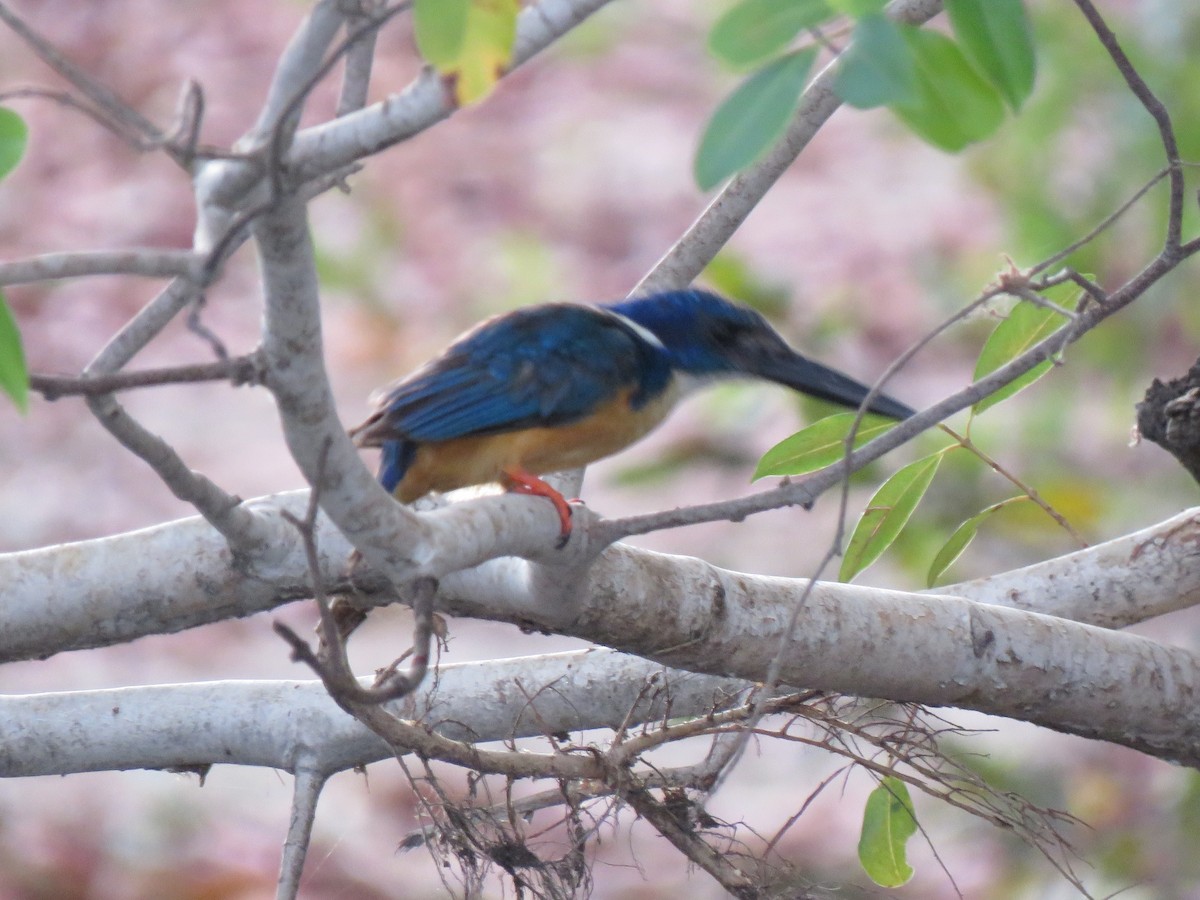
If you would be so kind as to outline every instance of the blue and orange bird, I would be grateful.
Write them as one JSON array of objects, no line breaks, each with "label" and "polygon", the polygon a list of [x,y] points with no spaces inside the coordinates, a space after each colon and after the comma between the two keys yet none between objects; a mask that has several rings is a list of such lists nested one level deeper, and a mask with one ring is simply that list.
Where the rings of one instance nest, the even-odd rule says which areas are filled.
[{"label": "blue and orange bird", "polygon": [[[399,501],[408,503],[427,493],[498,481],[507,490],[549,498],[560,516],[563,543],[571,532],[571,510],[563,496],[537,476],[582,466],[626,448],[657,426],[684,393],[709,381],[733,377],[759,378],[852,408],[859,407],[868,394],[868,387],[793,350],[759,313],[701,290],[660,293],[599,307],[554,303],[529,307],[490,318],[464,334],[424,367],[382,391],[374,414],[350,432],[358,446],[382,449],[379,480]],[[872,412],[900,420],[913,414],[912,408],[881,394],[867,408]]]}]

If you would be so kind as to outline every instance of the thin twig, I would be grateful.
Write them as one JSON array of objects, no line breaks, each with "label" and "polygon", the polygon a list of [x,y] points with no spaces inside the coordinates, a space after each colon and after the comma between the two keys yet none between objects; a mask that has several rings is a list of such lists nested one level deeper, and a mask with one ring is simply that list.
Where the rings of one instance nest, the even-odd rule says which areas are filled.
[{"label": "thin twig", "polygon": [[962,447],[974,455],[992,470],[1015,486],[1026,497],[1035,504],[1061,527],[1082,548],[1089,546],[1087,542],[1070,523],[1066,518],[1041,497],[1035,488],[1027,485],[975,444],[969,437],[958,432],[943,423],[939,427]]},{"label": "thin twig", "polygon": [[93,104],[98,112],[92,113],[109,128],[141,149],[164,147],[172,157],[179,161],[177,153],[167,145],[165,136],[153,123],[123,101],[105,86],[73,63],[11,10],[5,3],[0,2],[0,19],[25,41],[43,62],[67,81]]},{"label": "thin twig", "polygon": [[96,355],[84,370],[84,375],[108,375],[121,369],[152,340],[162,332],[178,313],[187,307],[198,293],[199,287],[189,279],[177,278],[170,283],[123,326]]},{"label": "thin twig", "polygon": [[258,522],[253,513],[243,508],[238,497],[226,492],[205,476],[191,469],[168,443],[136,421],[111,394],[85,395],[89,409],[106,430],[123,446],[147,463],[177,498],[192,505],[235,547],[246,546],[258,533]]},{"label": "thin twig", "polygon": [[340,92],[334,116],[340,117],[363,108],[367,102],[379,26],[374,24],[369,14],[363,11],[349,15],[347,20],[348,30],[354,36],[361,29],[369,26],[369,31],[353,41],[347,53]]},{"label": "thin twig", "polygon": [[[125,447],[149,465],[177,498],[192,504],[235,548],[245,548],[262,538],[261,523],[253,513],[243,507],[239,498],[226,492],[202,474],[192,470],[169,444],[137,422],[111,394],[85,395],[88,407],[99,423]],[[196,295],[196,286],[188,279],[176,278],[117,333],[84,370],[84,378],[108,377],[118,371],[168,324]]]},{"label": "thin twig", "polygon": [[[763,896],[758,881],[735,866],[728,855],[717,852],[699,835],[689,822],[682,820],[676,810],[657,800],[644,788],[631,788],[621,791],[622,798],[643,818],[690,860],[710,875],[736,898],[747,900],[758,900]],[[812,896],[798,893],[790,895],[798,900],[803,900]]]},{"label": "thin twig", "polygon": [[298,894],[306,856],[310,842],[319,797],[328,779],[329,773],[320,770],[303,758],[293,771],[294,782],[290,821],[281,859],[276,900],[293,900]]},{"label": "thin twig", "polygon": [[1180,249],[1185,185],[1177,141],[1169,111],[1147,84],[1123,50],[1116,36],[1090,0],[1075,0],[1077,6],[1116,66],[1130,90],[1154,120],[1158,129],[1167,163],[1167,170],[1170,182],[1169,206],[1164,252],[1173,255]]},{"label": "thin twig", "polygon": [[[693,224],[631,291],[631,295],[684,287],[692,282],[715,256],[829,119],[841,107],[841,101],[832,87],[838,70],[835,62],[822,71],[804,91],[798,108],[785,133],[760,161],[733,178]],[[919,26],[942,10],[941,0],[907,0],[889,5],[888,13],[898,21]]]},{"label": "thin twig", "polygon": [[411,7],[411,0],[404,0],[375,14],[361,16],[365,23],[354,29],[329,53],[327,57],[295,90],[279,112],[276,127],[271,129],[266,162],[272,197],[282,197],[286,190],[282,180],[284,169],[284,155],[293,139],[300,112],[309,95],[321,81],[352,49],[364,41],[373,42],[378,30],[393,17]]},{"label": "thin twig", "polygon": [[98,125],[117,134],[120,138],[141,152],[151,151],[166,147],[174,156],[177,152],[179,164],[190,171],[191,163],[197,158],[246,160],[246,153],[232,151],[211,145],[200,145],[198,141],[199,126],[203,111],[203,94],[195,83],[187,81],[182,89],[176,124],[163,143],[145,141],[139,135],[128,133],[102,111],[67,91],[38,86],[27,86],[0,91],[0,102],[24,99],[45,99],[85,115]]},{"label": "thin twig", "polygon": [[1156,185],[1168,175],[1170,170],[1164,167],[1144,184],[1127,200],[1114,211],[1105,217],[1085,235],[1051,256],[1027,270],[1026,274],[1032,278],[1054,266],[1088,244],[1105,231],[1131,208]]},{"label": "thin twig", "polygon": [[[293,658],[306,664],[316,672],[335,700],[344,707],[382,704],[408,695],[420,685],[428,670],[434,625],[434,601],[438,583],[432,578],[417,579],[413,585],[412,607],[414,615],[413,648],[380,672],[373,687],[363,688],[353,674],[347,656],[346,644],[339,630],[322,582],[319,554],[316,542],[316,528],[320,499],[331,442],[327,439],[319,456],[316,478],[311,490],[305,516],[301,520],[285,510],[280,514],[300,532],[320,617],[320,649],[316,652],[288,626],[277,622],[273,628],[292,646]],[[399,663],[407,657],[411,660],[407,672],[399,672]]]},{"label": "thin twig", "polygon": [[106,394],[132,389],[170,384],[195,383],[210,381],[229,381],[235,386],[260,384],[263,376],[262,362],[257,352],[243,356],[231,357],[214,362],[165,368],[115,372],[107,375],[86,375],[74,376],[34,373],[30,374],[30,387],[50,402],[65,396]]},{"label": "thin twig", "polygon": [[137,249],[106,251],[84,251],[53,253],[0,263],[0,285],[10,285],[59,279],[103,275],[130,275],[155,278],[196,277],[204,260],[204,255],[184,250],[143,248]]},{"label": "thin twig", "polygon": [[228,359],[229,355],[227,347],[218,335],[203,322],[201,316],[206,306],[206,296],[201,292],[196,295],[189,309],[186,321],[186,328],[196,335],[208,345],[217,359],[222,360]]}]

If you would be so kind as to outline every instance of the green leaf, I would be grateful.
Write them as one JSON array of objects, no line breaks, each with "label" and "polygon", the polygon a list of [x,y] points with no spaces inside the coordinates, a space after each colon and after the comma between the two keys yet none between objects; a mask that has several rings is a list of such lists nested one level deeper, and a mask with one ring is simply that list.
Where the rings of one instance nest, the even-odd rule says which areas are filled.
[{"label": "green leaf", "polygon": [[[759,462],[753,476],[753,480],[768,476],[801,475],[832,465],[842,459],[845,453],[845,439],[856,417],[856,413],[841,413],[821,419],[780,442],[765,453]],[[895,421],[869,414],[864,419],[855,438],[854,447],[857,448],[895,426]]]},{"label": "green leaf", "polygon": [[855,527],[844,556],[839,575],[840,580],[849,581],[875,561],[895,540],[929,487],[944,453],[940,451],[905,466],[892,475],[876,492]]},{"label": "green leaf", "polygon": [[510,63],[515,42],[517,17],[520,11],[520,0],[418,0],[414,15],[417,42],[423,56],[452,84],[456,102],[462,107],[481,100],[489,94]]},{"label": "green leaf", "polygon": [[906,842],[918,831],[915,813],[906,784],[893,776],[887,776],[869,796],[864,811],[863,824],[858,847],[859,858],[865,872],[877,884],[887,887],[898,887],[909,881],[914,873],[906,858]]},{"label": "green leaf", "polygon": [[0,178],[4,177],[13,170],[23,156],[27,144],[28,130],[26,123],[16,112],[4,107],[0,107]]},{"label": "green leaf", "polygon": [[834,90],[843,101],[856,108],[865,109],[905,102],[915,102],[918,97],[917,67],[913,50],[903,36],[902,27],[881,13],[863,17],[855,27],[852,41],[840,58],[834,82]]},{"label": "green leaf", "polygon": [[839,13],[851,16],[857,19],[872,14],[879,12],[886,6],[888,0],[828,0],[829,5]]},{"label": "green leaf", "polygon": [[[973,380],[978,380],[1009,362],[1056,331],[1064,323],[1064,317],[1055,310],[1026,301],[1020,301],[988,337],[977,361]],[[1014,395],[1039,379],[1050,370],[1053,361],[1045,360],[1003,388],[976,403],[971,411],[976,415]],[[1065,307],[1073,302],[1080,290],[1072,283],[1064,283],[1047,289],[1041,293],[1048,300]]]},{"label": "green leaf", "polygon": [[415,0],[413,11],[413,25],[416,44],[423,58],[429,63],[440,70],[451,68],[459,59],[466,36],[468,15],[472,0]]},{"label": "green leaf", "polygon": [[20,412],[25,413],[28,407],[28,374],[20,334],[13,316],[3,295],[0,293],[0,387],[11,399]]},{"label": "green leaf", "polygon": [[954,41],[936,32],[903,26],[901,32],[915,55],[917,75],[917,100],[890,105],[898,117],[924,140],[948,152],[957,152],[970,143],[984,139],[996,131],[1005,118],[1004,105],[999,93],[977,72]]},{"label": "green leaf", "polygon": [[694,176],[701,189],[708,190],[751,163],[770,147],[783,133],[796,108],[816,52],[815,47],[784,55],[758,71],[739,86],[716,110],[702,137],[694,165]]},{"label": "green leaf", "polygon": [[945,6],[955,34],[970,58],[1000,91],[1011,108],[1017,110],[1032,91],[1036,73],[1035,49],[1031,27],[1022,0],[947,0]]},{"label": "green leaf", "polygon": [[927,575],[927,587],[933,587],[938,579],[961,555],[972,541],[983,522],[1005,507],[1031,499],[1026,495],[1018,495],[999,502],[990,506],[962,522],[936,554]]},{"label": "green leaf", "polygon": [[708,44],[710,51],[718,58],[735,67],[744,67],[758,63],[783,51],[800,31],[820,24],[834,14],[823,0],[742,0],[718,19],[710,32]]}]

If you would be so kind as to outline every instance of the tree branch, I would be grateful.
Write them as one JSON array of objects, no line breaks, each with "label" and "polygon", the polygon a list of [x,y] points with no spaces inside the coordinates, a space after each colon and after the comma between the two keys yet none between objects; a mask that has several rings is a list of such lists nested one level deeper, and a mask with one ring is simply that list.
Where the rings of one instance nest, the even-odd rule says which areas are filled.
[{"label": "tree branch", "polygon": [[[833,60],[804,91],[798,110],[786,132],[761,160],[733,178],[687,231],[630,293],[636,295],[685,287],[694,280],[757,206],[767,192],[790,166],[842,103],[832,86],[837,70],[837,60]],[[888,14],[898,21],[916,25],[924,23],[942,10],[942,0],[896,0],[888,5]]]},{"label": "tree branch", "polygon": [[262,383],[261,362],[256,353],[244,356],[227,358],[213,362],[167,368],[117,372],[109,375],[73,376],[32,373],[30,377],[30,388],[42,394],[46,400],[51,401],[67,396],[80,395],[91,396],[108,394],[131,389],[163,385],[228,380],[234,386]]},{"label": "tree branch", "polygon": [[[230,680],[189,684],[143,686],[101,690],[0,696],[6,738],[0,749],[0,777],[143,768],[172,769],[225,763],[328,775],[391,757],[392,751],[384,741],[337,706],[320,681]],[[412,721],[451,742],[496,741],[662,720],[665,715],[700,715],[735,704],[742,683],[737,680],[665,670],[653,662],[607,650],[585,650],[520,658],[445,664],[411,695],[383,706],[389,713]],[[550,686],[521,703],[497,702],[497,698],[521,696],[523,685]]]},{"label": "tree branch", "polygon": [[164,148],[179,164],[184,162],[175,150],[168,145],[165,136],[155,125],[60,53],[53,45],[38,34],[4,3],[0,1],[0,19],[6,24],[51,68],[91,102],[99,113],[98,117],[111,130],[140,149]]},{"label": "tree branch", "polygon": [[[278,512],[283,508],[302,516],[308,493],[299,491],[246,502],[262,520],[274,517],[272,552],[235,566],[225,541],[200,518],[181,519],[149,529],[53,547],[0,555],[0,583],[6,584],[5,603],[0,606],[0,662],[39,658],[67,650],[111,645],[265,611],[313,595],[301,540]],[[960,596],[981,603],[1012,607],[1106,627],[1121,627],[1200,603],[1200,572],[1193,566],[1193,548],[1200,539],[1200,510],[1190,510],[1155,526],[1034,566],[938,589],[931,594]],[[557,523],[549,523],[545,535],[526,536],[542,518],[531,499],[499,494],[423,515],[437,520],[437,531],[459,535],[469,554],[433,574],[440,579],[439,608],[446,613],[522,624],[554,614],[531,589],[525,562],[511,557],[546,547],[556,533]],[[327,519],[317,521],[321,569],[328,593],[348,593],[367,606],[395,601],[386,579],[368,565],[358,566],[349,581],[345,564],[352,547]],[[669,558],[619,545],[602,555],[598,565],[635,568]],[[479,532],[511,539],[509,543],[481,545]],[[586,594],[576,599],[575,611],[594,602]],[[615,615],[637,616],[636,608],[619,607]],[[743,575],[746,584],[758,584],[758,577]],[[145,559],[164,561],[147,570]],[[893,593],[876,593],[885,605]],[[894,592],[897,598],[922,595]]]},{"label": "tree branch", "polygon": [[1170,195],[1164,253],[1173,254],[1180,250],[1185,184],[1176,136],[1169,111],[1153,92],[1121,48],[1119,41],[1090,0],[1075,0],[1076,4],[1116,66],[1130,90],[1154,120],[1158,130],[1166,159],[1170,188]]},{"label": "tree branch", "polygon": [[[1194,658],[1186,651],[1162,647],[1148,640],[951,597],[816,584],[782,666],[782,683],[868,696],[977,709],[1132,746],[1152,754],[1190,762],[1194,710],[1187,699],[1196,682]],[[615,545],[599,558],[575,600],[573,621],[557,630],[687,669],[756,680],[764,673],[805,581],[763,578],[725,572],[693,559],[669,557]],[[279,590],[232,569],[225,549],[203,533],[196,537],[215,544],[216,556],[158,545],[169,538],[169,528],[134,535],[126,543],[135,560],[121,566],[118,542],[89,542],[106,548],[90,580],[85,545],[74,545],[71,577],[64,574],[55,551],[35,551],[0,559],[12,567],[4,613],[5,656],[44,655],[67,644],[78,646],[146,629],[129,608],[131,600],[146,604],[141,616],[160,616],[192,601],[191,622],[229,617],[231,606],[211,610],[213,595],[238,602],[221,588],[239,588],[265,606],[278,602]],[[1116,546],[1101,545],[1072,555],[1072,567],[1092,554],[1101,566],[1108,553],[1129,555],[1128,582],[1105,582],[1109,611],[1129,608],[1126,597],[1170,591],[1159,607],[1193,601],[1200,592],[1189,562],[1200,519],[1195,512]],[[438,607],[450,613],[509,619],[540,627],[543,619],[562,623],[562,610],[543,609],[512,561],[502,561],[443,579]],[[1064,606],[1074,589],[1076,606],[1100,617],[1093,580],[1083,575],[1078,582],[1053,582]],[[281,563],[291,553],[293,596],[303,595],[306,576],[297,538],[274,545]],[[1049,591],[1015,577],[979,589],[990,598],[1020,583],[1029,585],[1017,599],[1029,604]],[[147,559],[181,559],[179,574],[169,580],[139,563]],[[322,533],[323,560],[348,548]],[[112,580],[113,571],[128,573],[127,584]],[[163,591],[175,606],[159,610]],[[1186,577],[1177,584],[1166,579],[1177,571]]]},{"label": "tree branch", "polygon": [[[297,180],[310,179],[355,163],[368,156],[408,139],[447,117],[454,109],[437,74],[427,67],[415,81],[400,93],[364,109],[298,132],[283,164]],[[522,9],[509,73],[556,41],[611,0],[540,0]],[[264,174],[262,167],[253,161],[228,162],[212,173],[204,192],[205,204],[215,208],[236,209],[244,205],[249,198],[262,199],[255,191]]]},{"label": "tree branch", "polygon": [[146,248],[114,251],[83,251],[46,254],[26,259],[0,263],[0,285],[20,284],[65,278],[86,277],[101,275],[134,275],[153,278],[196,277],[203,263],[203,257],[191,251]]}]

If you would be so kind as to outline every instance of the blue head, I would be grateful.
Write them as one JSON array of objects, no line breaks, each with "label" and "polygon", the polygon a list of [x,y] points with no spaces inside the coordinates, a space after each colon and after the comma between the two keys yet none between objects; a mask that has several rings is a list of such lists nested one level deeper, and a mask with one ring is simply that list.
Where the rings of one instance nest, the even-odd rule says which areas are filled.
[{"label": "blue head", "polygon": [[[690,290],[661,293],[613,304],[608,308],[651,332],[661,342],[675,370],[697,377],[753,377],[779,383],[792,389],[853,408],[859,406],[869,390],[865,385],[803,356],[792,349],[759,313],[704,291]],[[870,404],[870,411],[894,418],[908,418],[914,410],[882,394]]]}]

